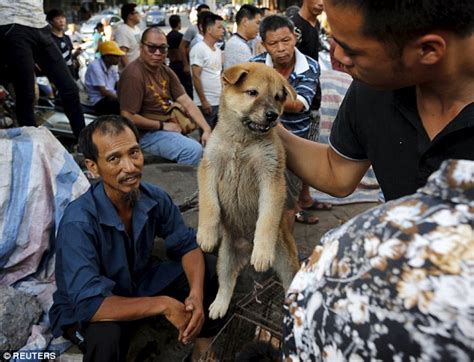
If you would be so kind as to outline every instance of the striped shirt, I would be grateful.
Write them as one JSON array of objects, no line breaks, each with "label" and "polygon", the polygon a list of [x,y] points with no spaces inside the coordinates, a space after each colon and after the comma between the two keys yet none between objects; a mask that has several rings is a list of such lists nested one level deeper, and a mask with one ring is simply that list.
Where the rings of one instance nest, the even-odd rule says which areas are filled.
[{"label": "striped shirt", "polygon": [[[283,113],[280,119],[285,128],[294,134],[303,138],[307,138],[310,126],[310,106],[314,97],[319,80],[320,70],[318,63],[313,59],[303,54],[295,47],[295,54],[296,60],[293,72],[289,76],[288,81],[297,94],[297,99],[304,104],[304,110],[299,113]],[[251,61],[263,63],[269,66],[273,67],[273,62],[269,53],[265,52],[251,59]]]}]

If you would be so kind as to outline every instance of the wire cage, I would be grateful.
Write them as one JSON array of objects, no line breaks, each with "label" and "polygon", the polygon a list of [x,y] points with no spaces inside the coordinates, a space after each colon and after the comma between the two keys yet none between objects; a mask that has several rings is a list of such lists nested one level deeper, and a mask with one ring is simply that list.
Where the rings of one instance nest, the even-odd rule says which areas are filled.
[{"label": "wire cage", "polygon": [[273,278],[270,278],[260,284],[255,282],[254,291],[243,297],[236,305],[236,313],[237,313],[251,320],[265,328],[272,331],[272,334],[276,335],[281,339],[281,331],[283,319],[283,313],[284,291],[282,284]]},{"label": "wire cage", "polygon": [[265,342],[278,351],[281,346],[282,332],[284,291],[281,283],[272,278],[260,284],[256,283],[254,291],[247,294],[236,304],[236,311],[213,340],[208,350],[201,356],[200,361],[236,361],[236,357],[237,353],[241,352],[245,345],[251,342]]}]

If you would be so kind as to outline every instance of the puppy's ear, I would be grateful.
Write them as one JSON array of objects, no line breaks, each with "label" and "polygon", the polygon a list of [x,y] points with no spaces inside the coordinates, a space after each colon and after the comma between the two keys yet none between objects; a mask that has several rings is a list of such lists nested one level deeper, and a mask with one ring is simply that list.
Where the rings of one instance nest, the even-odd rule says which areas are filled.
[{"label": "puppy's ear", "polygon": [[296,100],[297,94],[293,87],[284,79],[283,80],[283,87],[288,98],[292,101]]},{"label": "puppy's ear", "polygon": [[236,65],[231,67],[224,71],[222,78],[224,85],[234,85],[245,78],[249,72],[249,70],[244,68],[240,65]]}]

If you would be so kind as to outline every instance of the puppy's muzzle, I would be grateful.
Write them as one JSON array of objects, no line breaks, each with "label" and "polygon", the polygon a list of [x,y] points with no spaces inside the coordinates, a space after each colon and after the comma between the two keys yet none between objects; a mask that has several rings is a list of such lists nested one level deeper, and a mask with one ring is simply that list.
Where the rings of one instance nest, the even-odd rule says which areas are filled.
[{"label": "puppy's muzzle", "polygon": [[278,117],[278,113],[277,113],[274,111],[267,111],[265,114],[266,121],[270,123],[275,122]]}]

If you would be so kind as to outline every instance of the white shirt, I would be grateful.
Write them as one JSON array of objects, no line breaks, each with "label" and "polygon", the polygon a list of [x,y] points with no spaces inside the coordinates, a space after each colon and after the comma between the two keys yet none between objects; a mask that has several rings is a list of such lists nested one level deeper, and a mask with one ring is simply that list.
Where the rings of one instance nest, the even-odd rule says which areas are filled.
[{"label": "white shirt", "polygon": [[224,70],[236,64],[247,62],[254,55],[251,46],[251,42],[247,41],[240,36],[235,33],[229,40],[226,44],[224,52]]},{"label": "white shirt", "polygon": [[17,24],[34,28],[43,28],[47,26],[46,17],[43,8],[43,0],[0,0],[0,25]]},{"label": "white shirt", "polygon": [[[221,50],[215,46],[213,51],[204,41],[201,41],[192,48],[190,52],[190,66],[196,65],[202,68],[201,77],[201,81],[204,93],[207,100],[211,106],[219,105],[219,100],[221,92],[222,53]],[[201,101],[193,84],[193,100],[198,106],[202,105]]]},{"label": "white shirt", "polygon": [[141,29],[137,26],[133,27],[133,28],[126,24],[121,24],[118,28],[114,35],[115,40],[120,47],[125,47],[129,49],[127,55],[129,62],[136,60],[140,54],[139,46],[141,38],[142,33]]}]

